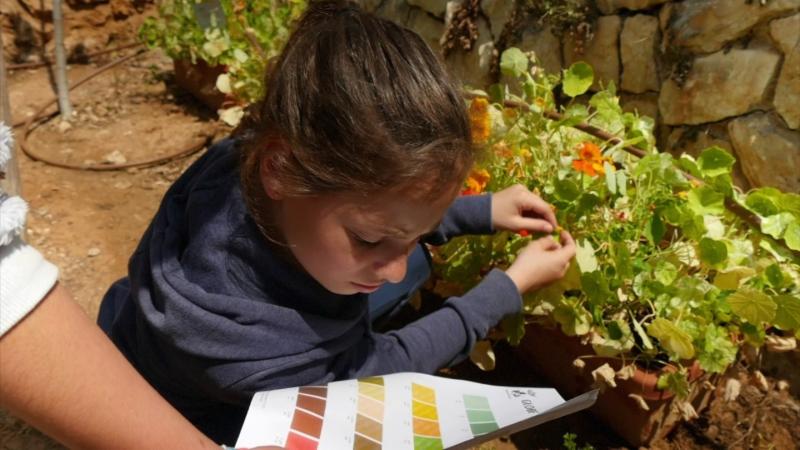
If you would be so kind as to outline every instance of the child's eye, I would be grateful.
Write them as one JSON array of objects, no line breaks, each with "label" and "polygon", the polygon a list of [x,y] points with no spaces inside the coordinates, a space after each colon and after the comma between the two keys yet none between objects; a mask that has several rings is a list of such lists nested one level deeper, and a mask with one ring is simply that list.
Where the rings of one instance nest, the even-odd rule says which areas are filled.
[{"label": "child's eye", "polygon": [[353,232],[350,232],[351,238],[358,244],[367,247],[373,247],[377,246],[380,242],[380,240],[376,241],[371,241],[363,238],[357,234]]}]

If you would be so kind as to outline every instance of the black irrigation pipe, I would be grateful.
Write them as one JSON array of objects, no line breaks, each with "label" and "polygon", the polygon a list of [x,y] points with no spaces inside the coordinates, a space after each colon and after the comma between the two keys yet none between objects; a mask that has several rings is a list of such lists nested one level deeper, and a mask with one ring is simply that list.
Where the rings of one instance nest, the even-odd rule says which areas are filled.
[{"label": "black irrigation pipe", "polygon": [[[66,169],[89,171],[111,171],[139,167],[147,167],[162,164],[186,157],[203,149],[209,144],[212,136],[206,136],[188,146],[168,155],[143,161],[138,161],[119,164],[72,164],[52,160],[34,151],[28,141],[28,137],[33,130],[33,123],[51,118],[56,113],[44,114],[42,113],[58,101],[55,97],[38,108],[34,114],[24,122],[24,126],[18,142],[23,152],[32,159],[53,166]],[[145,53],[146,50],[141,49],[134,53],[111,62],[101,67],[79,80],[69,87],[70,91],[85,83],[104,72]]]},{"label": "black irrigation pipe", "polygon": [[[628,145],[623,145],[624,141],[620,138],[604,130],[584,122],[581,122],[572,126],[572,127],[598,138],[615,145],[619,145],[626,152],[640,158],[646,156],[646,152],[641,149]],[[731,198],[726,196],[724,202],[726,208],[735,215],[760,233],[764,234],[761,230],[761,218],[745,208]],[[522,109],[533,112],[532,108],[527,103],[513,100],[504,100],[503,105],[507,107]],[[565,118],[562,114],[556,111],[546,110],[542,112],[543,117],[555,121],[560,121]],[[792,250],[783,239],[768,237],[773,240],[791,253],[796,259],[800,260],[800,251]],[[684,176],[700,185],[704,184],[703,180],[681,170]],[[480,98],[487,98],[482,95],[468,92],[464,92],[463,96],[469,99]]]},{"label": "black irrigation pipe", "polygon": [[[12,71],[17,70],[29,69],[53,65],[55,63],[48,59],[44,60],[44,61],[25,63],[7,65],[7,70]],[[108,49],[107,49],[84,55],[85,58],[90,59],[94,57],[118,51],[136,47],[143,46],[143,43],[135,42]]]}]

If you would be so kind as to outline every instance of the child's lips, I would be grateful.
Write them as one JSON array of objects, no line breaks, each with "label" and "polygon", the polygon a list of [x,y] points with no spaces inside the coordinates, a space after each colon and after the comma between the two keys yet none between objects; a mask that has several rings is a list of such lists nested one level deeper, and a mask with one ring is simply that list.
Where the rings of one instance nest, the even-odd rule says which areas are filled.
[{"label": "child's lips", "polygon": [[369,285],[358,283],[352,282],[353,285],[363,292],[373,292],[380,288],[382,284]]}]

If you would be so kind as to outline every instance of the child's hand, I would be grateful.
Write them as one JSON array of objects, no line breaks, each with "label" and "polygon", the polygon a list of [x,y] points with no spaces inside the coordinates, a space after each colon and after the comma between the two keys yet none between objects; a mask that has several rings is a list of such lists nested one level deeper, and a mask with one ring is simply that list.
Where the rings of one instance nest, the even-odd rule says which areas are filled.
[{"label": "child's hand", "polygon": [[558,225],[551,206],[539,197],[528,190],[525,186],[518,184],[492,194],[491,210],[492,224],[494,229],[498,231],[504,230],[518,232],[522,230],[534,232],[550,233],[554,231]]},{"label": "child's hand", "polygon": [[557,243],[553,237],[547,236],[531,242],[521,250],[513,264],[506,270],[506,274],[511,278],[521,294],[531,290],[536,290],[563,277],[568,269],[571,261],[575,254],[576,248],[574,240],[568,232],[564,231],[561,235],[561,244]]}]

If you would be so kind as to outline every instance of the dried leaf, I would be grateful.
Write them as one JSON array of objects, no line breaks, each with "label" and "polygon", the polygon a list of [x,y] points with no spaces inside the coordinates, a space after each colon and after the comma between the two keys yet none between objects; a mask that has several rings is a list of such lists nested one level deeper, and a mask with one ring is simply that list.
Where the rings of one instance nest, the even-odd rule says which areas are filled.
[{"label": "dried leaf", "polygon": [[476,343],[470,354],[470,360],[483,371],[492,371],[495,367],[495,356],[490,341],[484,340]]},{"label": "dried leaf", "polygon": [[597,388],[603,391],[608,387],[612,387],[613,388],[617,386],[614,378],[615,376],[615,372],[613,368],[607,363],[603,364],[603,365],[592,371],[592,375],[594,382],[592,387]]},{"label": "dried leaf", "polygon": [[629,364],[624,366],[618,371],[616,373],[616,377],[621,380],[626,380],[631,379],[634,375],[636,371],[634,364]]},{"label": "dried leaf", "polygon": [[783,352],[794,351],[797,347],[797,342],[795,337],[784,337],[772,335],[767,335],[765,341],[767,350],[771,352]]},{"label": "dried leaf", "polygon": [[644,398],[639,395],[635,394],[629,394],[628,397],[635,401],[638,406],[644,411],[649,411],[650,409],[649,405],[647,403],[644,399]]},{"label": "dried leaf", "polygon": [[769,384],[765,376],[759,370],[755,370],[752,374],[751,379],[751,383],[757,387],[761,390],[765,392],[769,391]]},{"label": "dried leaf", "polygon": [[728,402],[734,401],[738,398],[741,388],[741,383],[738,379],[730,378],[726,381],[725,385],[723,399]]},{"label": "dried leaf", "polygon": [[678,409],[681,414],[682,418],[687,421],[699,417],[694,407],[688,401],[678,400],[677,399],[676,404]]}]

